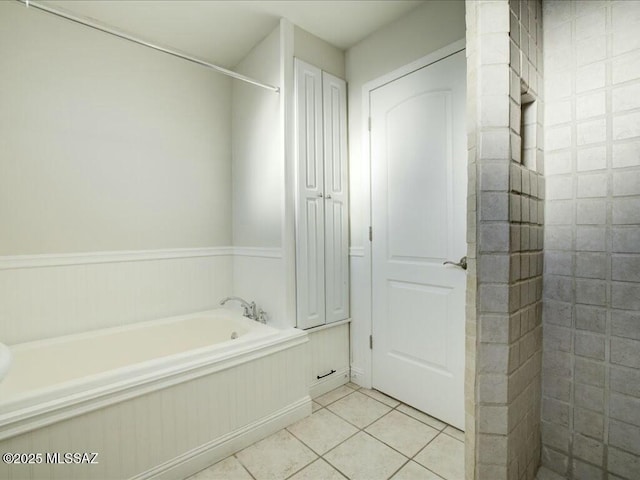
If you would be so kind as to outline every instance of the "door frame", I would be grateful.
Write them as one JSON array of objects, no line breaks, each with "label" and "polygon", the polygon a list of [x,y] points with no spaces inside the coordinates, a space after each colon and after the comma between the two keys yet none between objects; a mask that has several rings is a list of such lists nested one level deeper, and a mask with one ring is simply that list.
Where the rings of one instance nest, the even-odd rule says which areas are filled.
[{"label": "door frame", "polygon": [[[362,306],[368,320],[366,328],[366,334],[370,339],[373,331],[372,292],[372,243],[369,239],[369,229],[372,224],[371,154],[369,121],[370,117],[370,95],[372,91],[402,77],[412,73],[458,52],[465,50],[467,40],[461,39],[414,61],[366,83],[362,86],[362,162],[361,189],[363,199],[362,206],[363,272],[364,277],[368,279],[367,285],[360,290],[364,297]],[[353,372],[358,374],[360,384],[366,388],[372,388],[373,380],[373,349],[371,348],[368,355],[364,356],[366,362],[361,371]],[[365,341],[361,337],[358,341]]]}]

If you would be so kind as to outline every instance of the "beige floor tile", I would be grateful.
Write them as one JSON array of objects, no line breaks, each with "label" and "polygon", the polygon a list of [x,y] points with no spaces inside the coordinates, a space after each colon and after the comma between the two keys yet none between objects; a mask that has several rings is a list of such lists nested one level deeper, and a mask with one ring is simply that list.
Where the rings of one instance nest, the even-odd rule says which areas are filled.
[{"label": "beige floor tile", "polygon": [[362,388],[358,391],[373,398],[393,408],[394,408],[400,404],[400,402],[376,390]]},{"label": "beige floor tile", "polygon": [[330,405],[327,408],[349,422],[355,425],[359,428],[364,428],[372,423],[392,409],[388,406],[383,404],[359,392],[355,392]]},{"label": "beige floor tile", "polygon": [[357,390],[361,388],[360,386],[352,382],[349,382],[345,385],[355,390]]},{"label": "beige floor tile", "polygon": [[360,432],[323,456],[326,460],[351,480],[368,480],[387,479],[406,462],[407,458],[365,433]]},{"label": "beige floor tile", "polygon": [[251,476],[247,471],[235,457],[231,456],[223,460],[187,479],[188,480],[252,480]]},{"label": "beige floor tile", "polygon": [[325,408],[319,411],[287,428],[291,433],[320,455],[325,453],[349,437],[357,433],[358,429]]},{"label": "beige floor tile", "polygon": [[366,431],[378,439],[409,457],[413,457],[419,451],[429,442],[440,433],[435,429],[424,424],[400,412],[394,410],[389,413],[368,427]]},{"label": "beige floor tile", "polygon": [[447,424],[424,413],[407,405],[403,404],[396,409],[438,430],[444,429],[447,425]]},{"label": "beige floor tile", "polygon": [[323,406],[326,406],[354,392],[352,388],[343,385],[314,399],[314,401]]},{"label": "beige floor tile", "polygon": [[410,461],[397,472],[392,478],[392,480],[440,480],[443,478],[426,469],[420,465],[412,461]]},{"label": "beige floor tile", "polygon": [[445,433],[463,442],[465,441],[465,433],[462,431],[456,428],[449,425],[442,431]]},{"label": "beige floor tile", "polygon": [[289,480],[345,480],[345,477],[334,468],[322,459],[319,459],[314,462],[290,478]]},{"label": "beige floor tile", "polygon": [[248,471],[258,480],[264,480],[284,479],[301,469],[316,459],[317,455],[287,431],[282,430],[241,451],[236,455]]},{"label": "beige floor tile", "polygon": [[312,413],[313,413],[322,408],[324,408],[321,405],[314,401],[312,401]]},{"label": "beige floor tile", "polygon": [[447,480],[464,480],[464,443],[449,436],[444,434],[440,434],[421,451],[414,458],[415,461],[426,467],[441,476]]}]

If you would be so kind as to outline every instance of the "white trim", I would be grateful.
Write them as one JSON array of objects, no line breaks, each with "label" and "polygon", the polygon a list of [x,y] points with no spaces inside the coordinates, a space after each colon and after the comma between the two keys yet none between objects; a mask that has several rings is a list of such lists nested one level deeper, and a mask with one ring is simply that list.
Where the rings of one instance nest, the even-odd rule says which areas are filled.
[{"label": "white trim", "polygon": [[286,18],[280,18],[280,44],[281,86],[280,97],[284,179],[284,186],[282,199],[284,216],[282,224],[282,250],[284,282],[284,316],[289,319],[291,327],[296,325],[297,300],[296,283],[296,244],[295,229],[296,181],[295,130],[294,64],[294,24]]},{"label": "white trim", "polygon": [[[456,53],[462,51],[466,48],[466,39],[461,39],[440,49],[366,83],[362,86],[362,120],[361,124],[362,140],[362,175],[361,180],[362,198],[367,200],[362,203],[362,212],[364,220],[362,227],[362,238],[368,239],[372,218],[371,204],[372,200],[371,183],[371,162],[369,121],[370,117],[370,95],[372,91],[386,84]],[[366,286],[363,290],[365,300],[369,307],[369,318],[362,321],[370,326],[367,337],[373,333],[372,316],[372,245],[371,241],[365,241],[363,248],[364,265],[363,273],[370,281],[366,282]],[[365,364],[356,369],[352,368],[352,372],[357,371],[360,377],[356,383],[373,389],[373,349],[366,358]],[[356,341],[366,341],[362,338]]]},{"label": "white trim", "polygon": [[201,257],[228,256],[234,255],[241,256],[271,258],[283,258],[282,248],[240,247],[223,246],[221,247],[191,248],[121,251],[92,252],[78,253],[0,256],[0,270],[78,265],[129,262]]},{"label": "white trim", "polygon": [[[456,53],[464,50],[466,45],[466,39],[461,39],[399,68],[370,81],[364,84],[362,88],[363,93],[368,97],[369,92],[399,78],[407,75]],[[367,113],[366,120],[369,116],[369,102],[363,102],[363,108]],[[365,129],[368,138],[368,126],[365,125]]]},{"label": "white trim", "polygon": [[365,247],[363,246],[353,246],[349,248],[349,256],[354,257],[364,257],[365,255]]},{"label": "white trim", "polygon": [[370,375],[367,375],[365,370],[361,368],[356,367],[352,365],[350,371],[351,369],[351,374],[350,381],[364,388],[372,388],[370,381]]},{"label": "white trim", "polygon": [[335,327],[343,325],[351,322],[351,318],[347,318],[347,319],[339,321],[328,323],[314,327],[308,328],[309,329],[304,329],[304,331],[310,334],[315,333],[319,331]]},{"label": "white trim", "polygon": [[0,270],[30,268],[92,264],[142,261],[200,257],[225,256],[234,254],[233,247],[209,247],[207,248],[191,248],[125,251],[116,251],[58,254],[17,255],[13,256],[0,256]]},{"label": "white trim", "polygon": [[154,467],[131,478],[131,480],[141,480],[152,479],[161,480],[166,479],[185,478],[238,451],[310,415],[311,411],[311,398],[307,396],[290,404],[286,407],[234,431],[193,449],[171,460]]},{"label": "white trim", "polygon": [[267,258],[283,258],[283,250],[280,248],[273,248],[251,247],[233,247],[232,250],[234,256],[256,257]]}]

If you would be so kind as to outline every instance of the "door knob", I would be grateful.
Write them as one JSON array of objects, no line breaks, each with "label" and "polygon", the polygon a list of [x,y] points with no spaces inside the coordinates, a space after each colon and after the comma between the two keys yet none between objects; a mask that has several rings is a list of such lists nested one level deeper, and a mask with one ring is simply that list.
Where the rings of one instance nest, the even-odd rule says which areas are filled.
[{"label": "door knob", "polygon": [[326,199],[330,199],[332,198],[331,194],[327,194],[325,197]]},{"label": "door knob", "polygon": [[467,256],[463,256],[457,263],[452,261],[447,261],[443,262],[443,266],[444,265],[450,264],[461,268],[464,270],[467,270]]}]

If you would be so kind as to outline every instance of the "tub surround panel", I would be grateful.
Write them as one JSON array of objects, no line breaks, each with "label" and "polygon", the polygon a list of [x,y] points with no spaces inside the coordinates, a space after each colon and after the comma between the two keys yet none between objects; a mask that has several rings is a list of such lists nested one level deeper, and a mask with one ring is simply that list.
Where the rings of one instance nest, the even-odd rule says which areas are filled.
[{"label": "tub surround panel", "polygon": [[[138,252],[138,256],[146,259],[122,261],[121,253],[112,254],[111,262],[48,266],[49,259],[42,259],[40,268],[33,265],[37,258],[22,258],[23,264],[32,264],[29,268],[15,268],[0,270],[0,335],[3,343],[12,344],[117,326],[215,308],[221,299],[232,294],[232,256],[226,254],[228,249],[199,251],[197,256],[189,256],[194,251],[185,251],[186,258],[163,258],[167,251],[155,252],[159,258],[154,259],[154,252]],[[105,261],[106,255],[96,255],[92,260]],[[199,256],[205,252],[208,256]]]},{"label": "tub surround panel", "polygon": [[[0,311],[0,338],[4,343],[12,344],[126,324],[217,307],[220,300],[232,293],[254,299],[271,315],[274,325],[291,326],[282,320],[284,313],[277,303],[271,303],[281,295],[270,292],[256,298],[252,297],[254,291],[245,289],[256,279],[271,278],[280,266],[283,255],[281,248],[237,247],[232,246],[195,249],[177,249],[137,251],[96,252],[72,254],[26,255],[0,257],[0,302],[5,308]],[[266,281],[260,284],[279,289],[279,284]],[[233,285],[234,268],[237,285]]]},{"label": "tub surround panel", "polygon": [[234,294],[251,301],[255,301],[258,306],[267,312],[267,324],[280,328],[290,328],[295,321],[287,317],[284,300],[285,296],[285,288],[281,279],[284,278],[283,257],[272,257],[248,255],[235,255],[232,262],[233,274],[232,287]]}]

